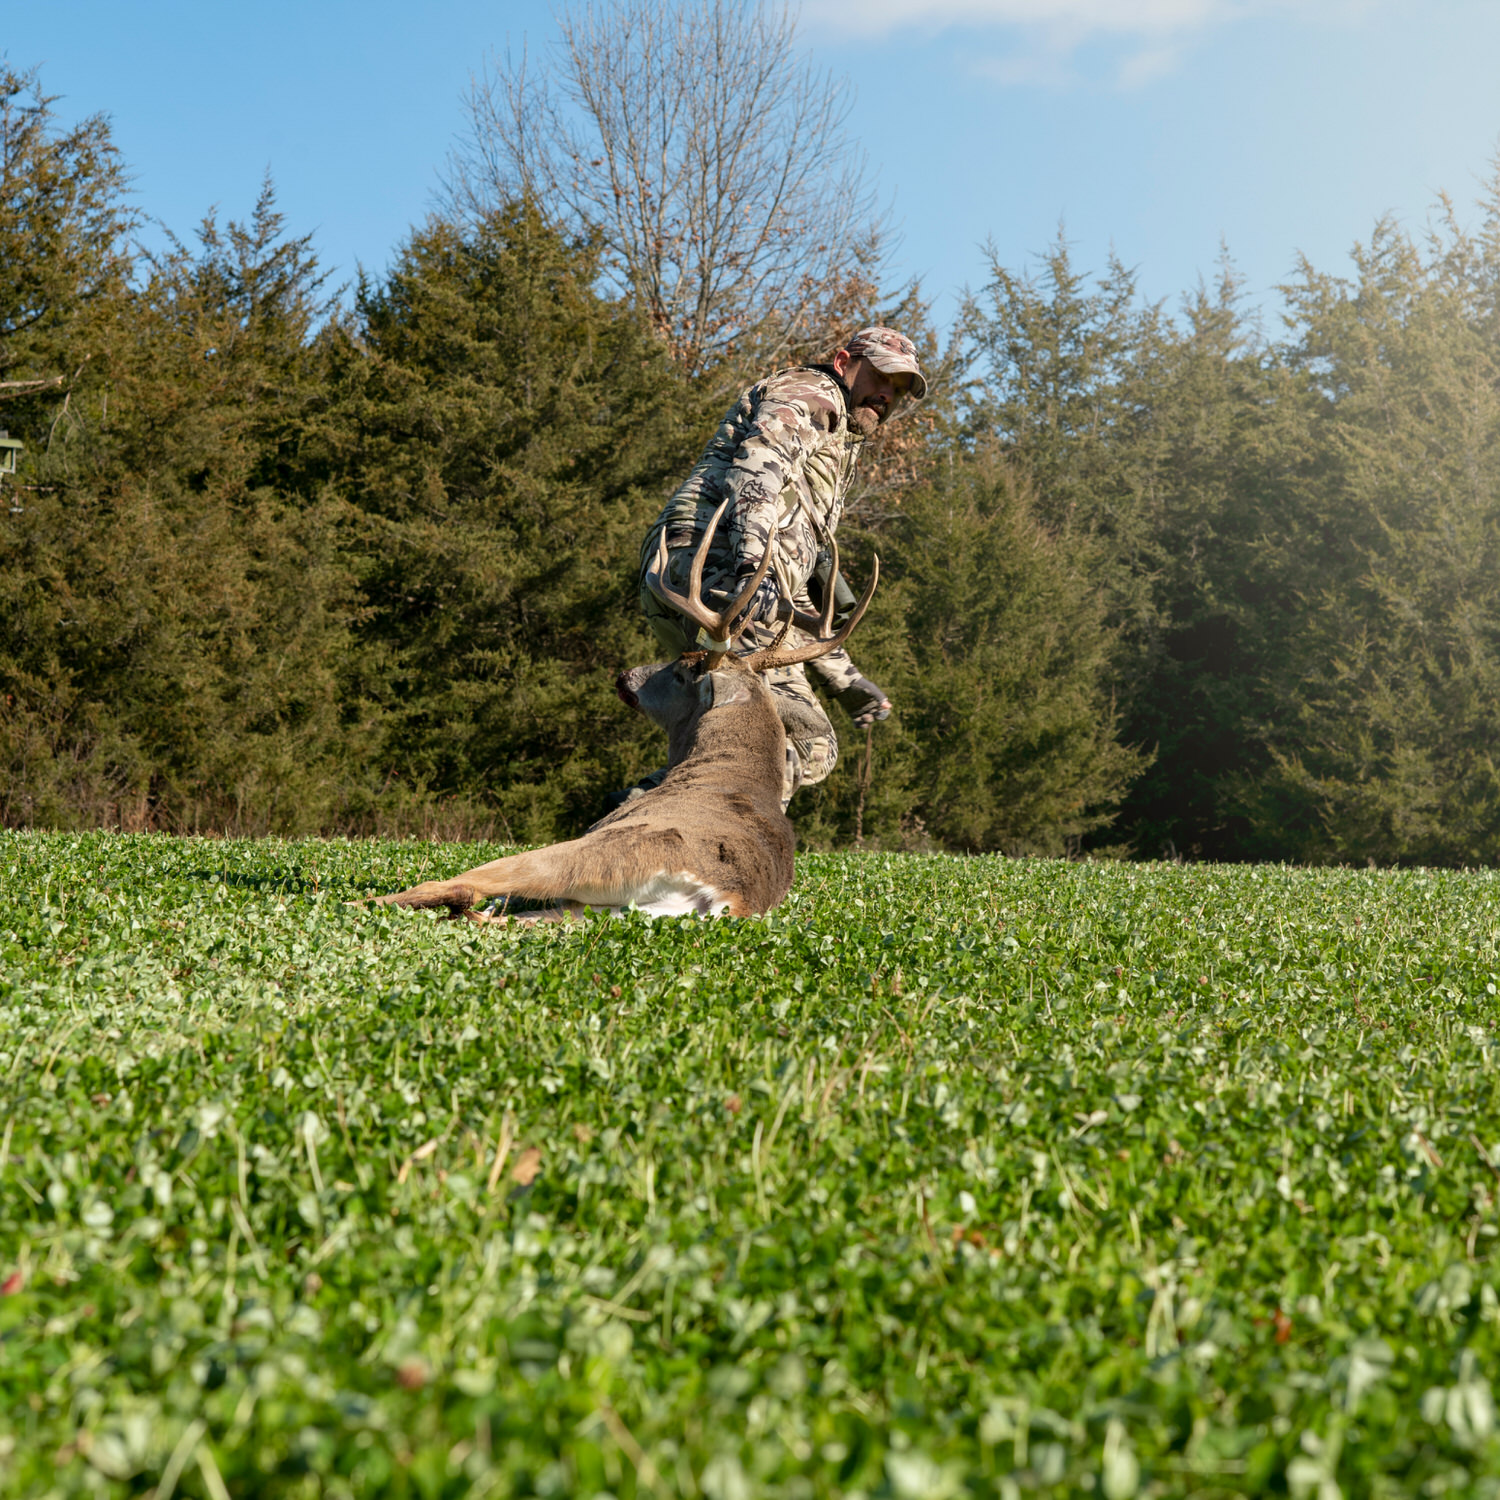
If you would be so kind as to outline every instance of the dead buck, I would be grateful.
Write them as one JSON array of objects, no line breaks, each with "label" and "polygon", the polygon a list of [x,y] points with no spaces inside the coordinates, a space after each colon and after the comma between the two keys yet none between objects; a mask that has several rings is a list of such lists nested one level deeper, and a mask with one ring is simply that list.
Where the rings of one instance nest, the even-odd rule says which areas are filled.
[{"label": "dead buck", "polygon": [[[784,898],[793,880],[794,832],[781,806],[786,737],[782,715],[795,716],[797,704],[782,698],[780,713],[761,672],[813,659],[842,645],[865,611],[878,581],[878,557],[863,597],[841,628],[833,632],[831,588],[821,618],[795,612],[773,645],[737,658],[729,649],[745,625],[733,626],[766,576],[771,549],[738,598],[717,613],[701,597],[703,566],[726,501],[720,505],[693,556],[686,596],[668,586],[665,537],[645,581],[657,598],[704,628],[708,650],[686,652],[675,661],[634,667],[619,676],[616,693],[669,733],[669,768],[661,785],[626,802],[576,839],[492,861],[457,875],[380,898],[380,903],[423,908],[443,907],[476,920],[507,920],[471,910],[486,902],[545,904],[546,909],[515,914],[522,922],[566,916],[588,908],[619,910],[629,906],[654,915],[749,915],[767,912]],[[787,633],[794,622],[815,636],[808,644],[785,649]]]}]

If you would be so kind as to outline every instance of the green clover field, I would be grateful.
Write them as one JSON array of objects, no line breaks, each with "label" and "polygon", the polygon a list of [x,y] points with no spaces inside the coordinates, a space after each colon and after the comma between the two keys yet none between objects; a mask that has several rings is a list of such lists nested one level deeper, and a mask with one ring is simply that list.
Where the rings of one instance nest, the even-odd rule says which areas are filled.
[{"label": "green clover field", "polygon": [[802,856],[792,897],[764,921],[597,919],[523,932],[348,904],[497,852],[420,843],[231,841],[9,832],[0,850],[0,1495],[232,1496],[884,1497],[1285,1494],[1301,1497],[1500,1492],[1500,1089],[1500,879],[1493,873],[1082,863],[846,854]]}]

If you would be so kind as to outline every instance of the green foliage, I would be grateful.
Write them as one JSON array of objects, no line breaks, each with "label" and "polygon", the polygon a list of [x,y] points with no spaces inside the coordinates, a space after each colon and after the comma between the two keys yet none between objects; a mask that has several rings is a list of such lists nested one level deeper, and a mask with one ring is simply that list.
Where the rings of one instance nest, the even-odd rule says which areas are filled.
[{"label": "green foliage", "polygon": [[1041,516],[1055,529],[1109,530],[1131,515],[1116,502],[1122,478],[1116,454],[1138,436],[1142,421],[1151,417],[1150,392],[1152,356],[1169,335],[1158,306],[1139,305],[1135,274],[1112,256],[1106,272],[1091,290],[1088,274],[1075,267],[1069,244],[1062,233],[1042,260],[1041,278],[1009,272],[989,250],[991,280],[969,310],[984,375],[969,419],[975,434],[992,435],[1025,461],[1041,493]]},{"label": "green foliage", "polygon": [[923,751],[918,774],[919,808],[929,830],[947,848],[1002,849],[1010,853],[1060,853],[1084,834],[1109,823],[1109,812],[1140,763],[1139,757],[1116,742],[1116,715],[1104,689],[1112,642],[1102,604],[1079,565],[1034,520],[1029,499],[1004,467],[982,461],[955,469],[946,483],[914,498],[906,512],[898,570],[910,667],[903,699],[910,705],[905,722]]},{"label": "green foliage", "polygon": [[1271,710],[1267,674],[1281,659],[1265,649],[1257,628],[1276,603],[1251,561],[1268,528],[1266,510],[1275,464],[1267,434],[1282,407],[1268,392],[1267,355],[1240,315],[1238,277],[1227,262],[1213,288],[1201,287],[1186,301],[1169,347],[1159,357],[1145,464],[1139,468],[1134,505],[1148,544],[1133,567],[1149,588],[1149,606],[1127,624],[1117,684],[1125,739],[1151,751],[1154,757],[1123,802],[1118,822],[1139,852],[1222,856],[1243,854],[1247,823],[1235,798],[1235,787],[1262,774],[1270,758],[1258,731]]},{"label": "green foliage", "polygon": [[1492,291],[1500,270],[1500,188],[1497,182],[1482,233],[1471,237],[1449,216],[1423,249],[1388,224],[1356,253],[1356,281],[1348,284],[1306,268],[1291,297],[1300,339],[1287,353],[1288,370],[1303,392],[1304,426],[1294,437],[1306,457],[1291,470],[1290,501],[1278,508],[1285,525],[1262,541],[1255,565],[1294,606],[1261,626],[1287,666],[1275,679],[1275,722],[1266,735],[1275,765],[1242,795],[1257,816],[1257,841],[1302,857],[1422,863],[1490,863],[1500,857],[1500,786],[1493,757],[1500,723],[1500,337]]},{"label": "green foliage", "polygon": [[1492,1377],[1500,1354],[1496,988],[1500,981],[1500,886],[1492,875],[1127,865],[889,856],[805,858],[787,906],[759,922],[608,919],[522,933],[344,905],[345,899],[461,867],[481,851],[407,844],[236,842],[0,834],[0,1066],[8,1080],[0,1164],[0,1494],[234,1493],[791,1495],[1258,1494],[1481,1492],[1500,1472]]},{"label": "green foliage", "polygon": [[1176,336],[1157,305],[1140,305],[1135,274],[1113,257],[1092,288],[1061,233],[1043,260],[1040,278],[1011,273],[990,254],[991,281],[967,310],[981,372],[967,422],[977,441],[993,441],[1024,473],[1035,490],[1037,518],[1057,535],[1092,539],[1097,545],[1085,550],[1095,585],[1107,599],[1111,620],[1141,635],[1153,615],[1148,585],[1160,559],[1149,500],[1165,365]]},{"label": "green foliage", "polygon": [[1183,647],[1221,611],[1205,596],[1204,544],[1211,547],[1224,499],[1221,462],[1235,407],[1231,392],[1239,335],[1233,312],[1234,279],[1227,269],[1215,299],[1200,291],[1181,326],[1138,298],[1135,275],[1114,258],[1092,285],[1061,233],[1034,276],[1010,272],[991,257],[991,280],[967,310],[975,335],[978,382],[968,421],[971,444],[994,443],[1021,481],[1035,493],[1035,517],[1075,559],[1083,589],[1102,602],[1114,649],[1098,669],[1095,690],[1113,700],[1123,740],[1142,749],[1137,765],[1157,767],[1138,782],[1127,802],[1127,832],[1148,852],[1213,815],[1212,798],[1188,791],[1214,763],[1201,731],[1217,732],[1216,702],[1194,702],[1211,673],[1200,661],[1183,670]]},{"label": "green foliage", "polygon": [[[1104,826],[1141,759],[1117,742],[1114,710],[1105,689],[1114,642],[1076,546],[1059,543],[1035,519],[1032,497],[993,453],[960,463],[904,496],[898,519],[879,542],[886,556],[876,619],[861,628],[858,655],[894,697],[896,717],[878,734],[879,792],[864,812],[863,832],[888,845],[928,838],[953,849],[1055,854],[1076,846],[1084,834]],[[845,759],[845,773],[814,804],[822,818],[837,809],[847,838],[851,800],[858,808],[862,762]]]},{"label": "green foliage", "polygon": [[8,823],[119,823],[127,827],[318,828],[337,821],[341,730],[338,675],[355,606],[348,569],[339,556],[334,508],[275,489],[277,449],[288,440],[315,376],[309,337],[328,307],[319,300],[320,273],[306,240],[287,240],[267,186],[248,225],[205,223],[197,255],[177,246],[136,290],[118,293],[98,375],[70,390],[26,458],[26,486],[0,523],[0,764],[4,764],[3,816]]},{"label": "green foliage", "polygon": [[1040,284],[997,268],[976,317],[986,378],[972,418],[975,432],[995,431],[1010,462],[1038,488],[1039,513],[1060,538],[1076,527],[1094,543],[1092,571],[1120,643],[1111,674],[1124,740],[1154,754],[1154,764],[1128,794],[1117,825],[1139,849],[1225,856],[1459,864],[1495,860],[1500,794],[1491,752],[1500,724],[1495,542],[1500,488],[1500,318],[1500,188],[1490,190],[1480,231],[1463,231],[1449,211],[1422,246],[1387,224],[1357,253],[1353,283],[1305,267],[1288,294],[1285,338],[1268,345],[1242,322],[1233,268],[1188,301],[1176,325],[1135,302],[1132,280],[1115,262],[1091,291],[1060,243],[1046,259]]},{"label": "green foliage", "polygon": [[368,610],[352,675],[358,694],[381,714],[383,727],[369,754],[383,781],[461,801],[518,837],[543,838],[597,815],[601,794],[644,769],[653,750],[643,724],[622,724],[611,685],[619,669],[652,654],[634,600],[638,545],[668,480],[684,466],[708,419],[656,343],[628,311],[596,295],[597,247],[561,240],[530,205],[515,202],[467,232],[437,220],[415,233],[384,282],[361,288],[359,328],[336,352],[335,393],[324,421],[329,466],[358,516],[361,583]]},{"label": "green foliage", "polygon": [[[614,671],[649,654],[632,599],[635,549],[667,476],[685,465],[709,420],[628,311],[595,295],[596,248],[562,241],[517,204],[465,234],[436,221],[417,234],[385,281],[362,285],[357,319],[336,316],[308,238],[287,235],[268,182],[248,223],[205,221],[195,245],[137,265],[138,285],[125,282],[123,185],[102,120],[59,136],[41,103],[28,112],[7,104],[9,209],[0,230],[49,273],[2,283],[6,373],[42,370],[47,337],[88,353],[82,374],[60,386],[6,392],[27,450],[23,485],[0,520],[0,814],[7,823],[286,831],[377,826],[499,826],[543,838],[595,815],[601,795],[646,767],[657,752],[643,724],[622,715],[609,689]],[[7,74],[8,100],[28,83]]]}]

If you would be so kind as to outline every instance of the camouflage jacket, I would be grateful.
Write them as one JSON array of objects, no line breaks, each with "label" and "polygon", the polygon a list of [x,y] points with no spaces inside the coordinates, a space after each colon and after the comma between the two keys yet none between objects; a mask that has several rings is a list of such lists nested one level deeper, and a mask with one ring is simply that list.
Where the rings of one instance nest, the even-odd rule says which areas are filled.
[{"label": "camouflage jacket", "polygon": [[[727,496],[732,500],[709,553],[704,579],[724,587],[753,573],[774,540],[776,570],[791,589],[796,607],[815,613],[807,588],[820,552],[819,526],[830,534],[836,531],[864,437],[850,423],[844,388],[831,373],[809,367],[781,371],[745,390],[723,418],[692,471],[650,528],[642,549],[642,574],[654,559],[663,528],[669,549],[695,545],[720,502]],[[846,652],[838,650],[810,664],[817,676],[837,691],[858,676]]]}]

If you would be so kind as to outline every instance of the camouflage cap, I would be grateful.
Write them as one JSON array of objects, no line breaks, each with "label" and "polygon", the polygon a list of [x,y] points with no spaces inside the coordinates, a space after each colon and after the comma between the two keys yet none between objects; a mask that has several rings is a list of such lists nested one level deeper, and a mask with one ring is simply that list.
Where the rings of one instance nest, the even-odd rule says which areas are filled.
[{"label": "camouflage cap", "polygon": [[914,344],[908,337],[887,327],[875,326],[860,330],[843,346],[851,356],[868,358],[877,369],[887,374],[908,373],[912,376],[911,395],[919,401],[926,395],[927,383],[922,373]]}]

